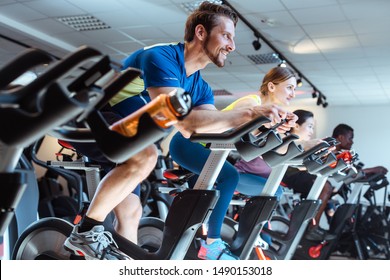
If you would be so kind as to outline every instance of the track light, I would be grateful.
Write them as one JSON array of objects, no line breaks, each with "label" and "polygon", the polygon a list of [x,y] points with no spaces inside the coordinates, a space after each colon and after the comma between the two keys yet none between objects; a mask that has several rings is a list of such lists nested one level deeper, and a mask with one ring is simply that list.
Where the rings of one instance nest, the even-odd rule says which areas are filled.
[{"label": "track light", "polygon": [[261,48],[261,44],[259,40],[259,38],[258,38],[252,42],[252,44],[255,50],[257,51]]},{"label": "track light", "polygon": [[298,78],[297,81],[297,87],[302,87],[303,83],[301,78]]},{"label": "track light", "polygon": [[318,106],[323,104],[322,100],[321,95],[319,95],[317,100],[317,104]]},{"label": "track light", "polygon": [[312,97],[315,98],[317,98],[316,104],[319,106],[322,105],[323,108],[326,108],[328,106],[328,102],[326,100],[326,96],[319,92],[315,90],[312,93]]},{"label": "track light", "polygon": [[[279,67],[287,67],[287,62],[289,67],[293,69],[297,74],[301,72],[294,66],[292,62],[284,58],[282,54],[267,38],[267,36],[263,36],[261,32],[244,17],[235,7],[230,4],[231,1],[222,0],[222,3],[232,9],[240,20],[242,22],[252,31],[255,39],[252,43],[255,50],[260,50],[261,46],[259,39],[261,39],[262,45],[266,44],[272,51],[274,56],[278,59],[277,61]],[[298,78],[305,81],[305,86],[309,86],[309,87],[313,88],[314,92],[312,94],[313,98],[317,98],[320,93],[315,88],[315,87],[308,78],[303,75],[301,77],[300,74]],[[297,86],[300,86],[299,80],[297,78]],[[240,1],[234,1],[238,3]]]},{"label": "track light", "polygon": [[282,67],[287,67],[287,65],[285,60],[282,60],[280,64],[277,66]]}]

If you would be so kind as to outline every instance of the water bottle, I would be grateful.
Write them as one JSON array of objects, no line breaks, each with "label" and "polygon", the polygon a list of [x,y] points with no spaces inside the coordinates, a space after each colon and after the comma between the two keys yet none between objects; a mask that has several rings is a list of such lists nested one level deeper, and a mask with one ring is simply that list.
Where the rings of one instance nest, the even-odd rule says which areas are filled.
[{"label": "water bottle", "polygon": [[188,92],[184,91],[184,89],[179,88],[167,94],[161,94],[150,102],[133,113],[111,125],[110,129],[128,137],[136,136],[140,117],[147,112],[157,125],[165,129],[170,127],[189,114],[191,107],[191,97]]}]

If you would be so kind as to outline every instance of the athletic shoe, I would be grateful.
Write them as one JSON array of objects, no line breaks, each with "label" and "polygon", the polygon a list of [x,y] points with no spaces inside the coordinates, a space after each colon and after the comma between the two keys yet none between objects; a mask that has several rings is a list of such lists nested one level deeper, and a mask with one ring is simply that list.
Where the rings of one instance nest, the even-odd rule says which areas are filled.
[{"label": "athletic shoe", "polygon": [[201,247],[198,253],[198,258],[205,260],[239,260],[239,258],[231,253],[229,249],[227,248],[227,244],[220,239],[218,239],[213,242],[214,243],[208,244],[203,240],[201,240]]},{"label": "athletic shoe", "polygon": [[73,230],[70,236],[66,240],[64,244],[64,248],[74,254],[74,255],[83,257],[87,260],[129,260],[130,258],[119,250],[110,232],[104,230],[104,226],[100,225],[95,225],[90,231],[78,233],[79,226],[77,224]]},{"label": "athletic shoe", "polygon": [[335,239],[337,236],[334,234],[329,233],[325,230],[319,227],[314,227],[309,229],[308,229],[306,234],[305,237],[307,240],[316,241],[325,241],[323,240],[329,241]]}]

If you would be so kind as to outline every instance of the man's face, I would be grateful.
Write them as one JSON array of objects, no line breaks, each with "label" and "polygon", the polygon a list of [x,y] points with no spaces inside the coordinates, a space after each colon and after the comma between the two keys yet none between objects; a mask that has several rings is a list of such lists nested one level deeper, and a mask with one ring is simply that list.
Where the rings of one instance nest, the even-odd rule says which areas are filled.
[{"label": "man's face", "polygon": [[339,145],[340,149],[348,150],[351,150],[353,143],[353,141],[354,135],[352,131],[348,131],[348,132],[342,135],[338,136],[337,140],[341,143]]},{"label": "man's face", "polygon": [[210,34],[207,34],[207,37],[203,44],[203,49],[206,54],[209,58],[215,65],[219,67],[223,67],[228,54],[233,51],[234,51],[235,47],[234,39],[235,33],[235,29],[233,21],[226,17],[222,16],[220,18],[220,23],[211,30]]}]

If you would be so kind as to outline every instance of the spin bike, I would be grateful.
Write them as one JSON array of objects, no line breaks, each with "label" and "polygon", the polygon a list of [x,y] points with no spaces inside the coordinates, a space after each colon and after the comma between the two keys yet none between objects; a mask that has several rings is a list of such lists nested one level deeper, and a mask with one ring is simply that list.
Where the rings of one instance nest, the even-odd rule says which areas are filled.
[{"label": "spin bike", "polygon": [[[346,163],[340,159],[338,161],[333,153],[329,153],[328,149],[337,144],[334,138],[326,138],[323,142],[288,162],[286,162],[284,168],[288,165],[305,166],[308,172],[317,176],[315,181],[307,198],[296,205],[291,215],[291,220],[275,216],[271,220],[271,225],[273,229],[263,228],[264,232],[270,235],[272,239],[272,244],[264,253],[268,259],[291,259],[300,241],[303,237],[310,221],[315,217],[321,202],[318,198],[327,179],[330,175],[347,167]],[[276,231],[274,225],[275,221],[279,223],[282,222],[288,228],[284,232]],[[273,172],[277,170],[273,168],[270,178],[272,178]],[[286,169],[283,170],[281,177],[283,177]]]},{"label": "spin bike", "polygon": [[[66,57],[29,85],[16,92],[15,97],[11,94],[6,95],[8,104],[12,101],[22,109],[15,109],[16,105],[0,110],[2,130],[1,141],[9,147],[2,158],[7,164],[3,169],[10,171],[20,156],[22,148],[29,145],[48,134],[60,139],[84,141],[96,141],[107,157],[115,161],[122,161],[142,150],[147,146],[164,137],[169,133],[169,129],[164,129],[155,124],[151,117],[145,114],[140,119],[138,128],[143,131],[131,139],[111,130],[98,110],[120,90],[140,74],[140,70],[130,68],[121,72],[119,67],[113,63],[108,57],[88,47],[82,47],[77,51]],[[13,249],[12,259],[69,259],[69,254],[62,249],[62,245],[66,238],[71,232],[73,225],[65,220],[51,217],[38,220],[33,223],[20,235]],[[6,229],[8,220],[12,218],[13,213],[8,210],[15,208],[21,193],[26,186],[24,178],[19,173],[11,173],[11,178],[8,196],[15,200],[3,206],[8,211],[2,211],[2,217],[7,223],[2,224],[2,232]],[[15,68],[20,72],[25,68],[32,67],[34,62],[40,64],[47,61],[41,53],[34,50],[24,55],[9,66],[5,68],[6,72],[16,73],[8,70]],[[79,76],[74,79],[66,88],[59,85],[56,81],[86,60],[99,58]],[[76,128],[69,125],[75,121],[87,121],[89,128]],[[27,112],[27,106],[32,109],[38,107],[34,113]],[[15,131],[14,127],[23,127],[23,130]],[[12,77],[8,80],[12,81],[16,77]],[[8,123],[4,120],[14,120]],[[31,211],[38,213],[36,209]]]},{"label": "spin bike", "polygon": [[[256,137],[251,134],[247,135],[242,142],[234,147],[225,147],[221,144],[212,142],[210,146],[211,153],[199,177],[204,178],[203,174],[207,174],[213,167],[212,162],[215,161],[223,165],[229,152],[236,148],[242,158],[249,161],[256,157],[269,155],[270,161],[273,160],[277,164],[295,157],[303,151],[293,142],[298,138],[294,134],[282,139],[276,130],[278,125],[265,130],[262,128],[258,129],[263,132],[258,135],[262,137],[261,139],[251,139]],[[231,252],[237,256],[242,260],[249,259],[258,242],[260,232],[265,222],[269,219],[275,208],[278,202],[275,196],[271,195],[269,196],[253,196],[246,201],[237,227],[225,219],[221,234],[222,238],[229,243]],[[197,239],[206,237],[204,232],[199,232],[196,239],[186,257],[188,259],[197,259]],[[282,146],[287,146],[287,151],[283,154],[276,155],[272,154],[272,150],[279,148]],[[206,185],[209,189],[213,188],[215,181],[209,181]],[[223,161],[215,159],[217,153],[223,154]],[[270,182],[268,186],[267,191],[274,187],[274,182]],[[208,143],[207,139],[196,139],[196,141]],[[235,236],[226,236],[226,232],[231,233],[233,231]],[[200,184],[198,179],[195,188]],[[278,182],[275,191],[279,184]]]},{"label": "spin bike", "polygon": [[[281,184],[282,179],[289,165],[303,164],[303,162],[313,171],[320,168],[319,166],[320,160],[323,154],[326,153],[328,148],[334,145],[334,138],[327,138],[323,142],[308,150],[303,152],[301,148],[290,157],[286,157],[286,154],[282,154],[276,149],[267,153],[262,156],[264,160],[272,169],[270,176],[265,180],[265,184],[261,193],[259,194],[262,199],[268,199],[275,196],[275,194]],[[254,247],[256,254],[252,254],[249,258],[260,259],[281,259],[282,254],[287,254],[292,246],[287,244],[283,245],[276,240],[273,240],[271,245],[263,241],[258,243],[256,247]],[[274,208],[267,214],[268,218],[262,222],[263,226],[267,221],[271,223],[273,229],[274,227],[272,220],[274,220],[276,208]],[[315,202],[311,207],[304,206],[303,212],[308,211],[306,212],[317,211],[310,209],[318,207]],[[271,229],[267,227],[263,227],[262,232],[270,234],[271,238],[275,238]],[[239,216],[240,222],[234,226],[240,227],[241,219],[248,214],[243,211]],[[291,229],[290,234],[300,231],[295,227]],[[332,156],[325,161],[328,163],[333,161]],[[274,252],[276,245],[279,250],[279,255]],[[297,217],[303,218],[306,215],[298,215]],[[248,183],[239,181],[239,185]],[[289,239],[286,234],[286,241]]]},{"label": "spin bike", "polygon": [[[125,239],[116,233],[113,229],[112,224],[105,224],[106,229],[110,231],[120,250],[133,259],[184,259],[187,250],[193,239],[197,229],[207,218],[211,212],[218,198],[218,191],[214,190],[196,189],[188,189],[176,194],[165,221],[163,233],[163,239],[161,245],[156,252],[151,252]],[[61,245],[73,228],[71,224],[63,220],[52,218],[37,223],[30,228],[22,238],[29,240],[28,246],[21,246],[14,255],[30,255],[30,258],[37,258],[38,255],[33,256],[31,251],[40,236],[44,236],[44,231],[51,231],[55,234],[51,237],[59,244]],[[222,134],[200,135],[193,135],[192,138],[206,140],[210,142],[215,140],[221,143],[227,143],[231,146],[241,141],[242,136],[251,132],[261,125],[269,120],[263,117],[252,121],[234,130]],[[53,247],[40,251],[40,255],[44,255],[49,256],[54,259],[70,259],[72,256],[65,254],[63,248]],[[224,158],[213,172],[215,176],[210,180],[215,180],[223,164]],[[146,129],[151,126],[150,122],[148,126],[142,127]],[[110,147],[120,147],[120,145],[113,145]],[[220,151],[216,151],[218,159]],[[223,155],[227,156],[226,151]]]},{"label": "spin bike", "polygon": [[[84,91],[84,83],[72,88],[63,86],[59,81],[64,78],[76,68],[97,58],[102,56],[100,52],[88,47],[82,47],[57,62],[50,54],[37,49],[28,49],[4,66],[0,71],[1,78],[0,85],[0,124],[2,128],[0,132],[0,174],[2,185],[0,224],[0,233],[1,237],[8,229],[9,241],[9,249],[13,247],[14,241],[30,223],[36,220],[37,206],[37,185],[34,171],[30,163],[23,153],[26,148],[42,137],[52,129],[65,123],[85,113],[89,112],[102,96],[99,92],[92,93]],[[12,82],[30,69],[41,64],[49,64],[48,68],[37,78],[26,85],[13,85]],[[15,220],[17,224],[17,230],[13,231]]]},{"label": "spin bike", "polygon": [[[337,193],[344,199],[345,203],[338,207],[330,224],[330,232],[337,234],[338,239],[329,241],[329,244],[308,244],[299,251],[303,258],[316,259],[327,259],[333,257],[341,257],[354,258],[362,260],[369,259],[390,259],[390,221],[388,220],[384,211],[386,204],[387,188],[389,183],[385,175],[381,174],[365,174],[360,170],[355,176],[346,180]],[[376,192],[379,190],[384,190],[384,200],[382,205],[376,203]],[[368,201],[368,205],[363,204],[363,199]],[[308,245],[311,245],[308,252]]]},{"label": "spin bike", "polygon": [[[247,160],[252,160],[254,154],[260,155],[261,154],[268,164],[273,167],[273,172],[268,180],[264,179],[266,185],[261,195],[257,197],[248,197],[244,200],[231,201],[233,203],[244,207],[241,214],[239,223],[231,219],[225,218],[221,233],[223,240],[231,244],[231,250],[242,259],[247,259],[253,256],[253,248],[258,255],[257,251],[259,244],[259,234],[265,222],[269,220],[277,204],[276,199],[274,195],[278,187],[290,161],[295,159],[295,161],[311,157],[311,160],[316,160],[320,155],[312,155],[320,152],[332,145],[334,139],[328,139],[328,142],[321,143],[309,151],[305,152],[292,141],[298,138],[294,135],[281,139],[279,135],[274,130],[270,129],[267,136],[268,148],[273,147],[269,152],[259,153],[258,148],[253,145],[246,147],[245,152],[240,151],[243,158]],[[210,147],[212,152],[200,176],[203,177],[214,169],[214,165],[210,165],[211,159],[215,157],[213,149],[217,149],[231,151],[237,147],[225,147],[221,144],[215,148],[212,141]],[[194,241],[187,254],[186,259],[197,259],[197,240],[204,237],[204,232],[199,231]],[[171,178],[175,177],[183,179],[191,173],[187,171],[176,174],[171,170],[166,170]],[[284,145],[288,145],[287,151],[283,154],[275,151]],[[241,145],[237,145],[238,151]],[[238,184],[245,184],[242,181]],[[218,163],[220,161],[213,159]],[[210,181],[207,185],[210,187]],[[331,158],[328,162],[332,162]],[[199,141],[203,142],[201,138]]]}]

